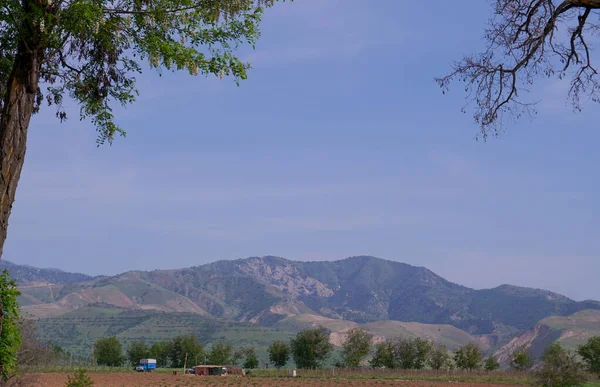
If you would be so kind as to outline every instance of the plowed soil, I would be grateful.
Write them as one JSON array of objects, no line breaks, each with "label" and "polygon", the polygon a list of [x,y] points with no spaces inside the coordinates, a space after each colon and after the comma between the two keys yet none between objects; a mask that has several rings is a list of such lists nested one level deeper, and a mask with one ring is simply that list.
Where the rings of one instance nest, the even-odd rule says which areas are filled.
[{"label": "plowed soil", "polygon": [[[252,386],[292,387],[311,386],[329,387],[348,386],[352,387],[385,386],[430,387],[519,387],[502,384],[468,383],[417,381],[369,380],[330,379],[272,378],[238,377],[233,376],[223,377],[204,377],[189,375],[144,374],[128,373],[119,373],[95,374],[89,374],[96,386],[107,387],[159,386],[165,387],[170,386],[184,387],[203,386],[229,386],[233,387]],[[60,373],[49,373],[47,374],[29,374],[21,377],[20,383],[14,382],[7,384],[13,386],[42,387],[64,387],[70,374]]]}]

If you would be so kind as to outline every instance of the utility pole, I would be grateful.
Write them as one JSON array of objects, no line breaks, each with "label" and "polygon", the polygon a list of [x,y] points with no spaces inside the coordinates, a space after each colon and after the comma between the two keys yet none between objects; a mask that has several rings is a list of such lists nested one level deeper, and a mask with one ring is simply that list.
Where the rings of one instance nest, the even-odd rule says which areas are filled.
[{"label": "utility pole", "polygon": [[187,374],[186,373],[186,371],[187,361],[188,354],[186,351],[184,362],[183,375]]}]

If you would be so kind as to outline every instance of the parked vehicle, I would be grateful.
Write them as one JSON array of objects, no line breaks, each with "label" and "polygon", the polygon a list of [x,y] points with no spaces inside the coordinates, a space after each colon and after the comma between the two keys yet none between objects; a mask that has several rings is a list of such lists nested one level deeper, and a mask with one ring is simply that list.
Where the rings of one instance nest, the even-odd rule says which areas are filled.
[{"label": "parked vehicle", "polygon": [[141,372],[151,372],[156,370],[156,359],[141,359],[138,366],[136,367],[136,371]]}]

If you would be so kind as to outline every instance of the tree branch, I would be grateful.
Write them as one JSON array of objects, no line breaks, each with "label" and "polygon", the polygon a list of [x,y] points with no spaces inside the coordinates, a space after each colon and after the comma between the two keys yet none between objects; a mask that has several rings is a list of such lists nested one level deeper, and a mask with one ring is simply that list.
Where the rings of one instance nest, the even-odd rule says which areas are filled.
[{"label": "tree branch", "polygon": [[[467,104],[474,103],[477,107],[474,117],[481,127],[481,133],[485,139],[491,129],[496,136],[501,125],[500,118],[503,113],[511,113],[518,117],[523,113],[530,111],[531,105],[517,100],[519,96],[519,85],[532,84],[537,76],[542,75],[551,76],[558,72],[560,79],[572,66],[581,65],[574,73],[571,90],[572,103],[578,108],[580,92],[585,92],[593,98],[600,88],[594,77],[597,73],[591,62],[590,49],[584,36],[590,15],[600,8],[600,0],[564,0],[557,5],[551,0],[496,0],[496,17],[490,21],[490,27],[485,36],[489,43],[488,49],[482,55],[467,57],[455,64],[453,72],[436,80],[444,92],[448,89],[450,83],[456,78],[467,84]],[[558,22],[565,17],[568,21],[575,18],[571,16],[574,9],[583,11],[577,16],[575,27],[569,31],[568,45],[560,44],[557,35],[561,30]],[[513,63],[508,65],[502,62],[496,62],[496,57],[503,57]],[[556,69],[552,56],[557,56],[562,64]]]}]

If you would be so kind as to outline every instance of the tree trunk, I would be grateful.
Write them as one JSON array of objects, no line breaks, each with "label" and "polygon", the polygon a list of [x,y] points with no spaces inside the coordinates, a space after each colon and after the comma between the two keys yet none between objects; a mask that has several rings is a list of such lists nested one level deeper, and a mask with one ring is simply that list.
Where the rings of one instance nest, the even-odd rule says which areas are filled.
[{"label": "tree trunk", "polygon": [[[44,51],[41,39],[43,27],[38,23],[32,23],[31,15],[34,8],[45,10],[49,5],[49,0],[22,0],[22,4],[25,15],[30,15],[22,20],[21,31],[12,70],[8,79],[0,110],[0,259],[1,259],[8,229],[8,223],[14,201],[18,183],[24,162],[28,127],[35,108],[42,62],[44,57]],[[0,297],[0,332],[2,332],[4,317],[2,300]]]},{"label": "tree trunk", "polygon": [[43,56],[43,50],[35,46],[35,41],[32,39],[27,42],[20,42],[12,71],[8,80],[0,118],[0,260],[2,255],[4,243],[7,237],[8,223],[17,187],[25,157],[27,134],[30,119],[34,111],[36,94],[38,89],[40,68]]}]

